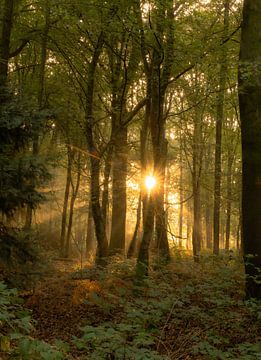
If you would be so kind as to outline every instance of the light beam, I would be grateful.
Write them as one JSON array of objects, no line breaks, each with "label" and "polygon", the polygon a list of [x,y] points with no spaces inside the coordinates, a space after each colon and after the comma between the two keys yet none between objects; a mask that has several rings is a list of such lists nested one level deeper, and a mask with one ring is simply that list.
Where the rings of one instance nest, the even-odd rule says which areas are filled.
[{"label": "light beam", "polygon": [[147,177],[146,175],[145,181],[145,185],[148,191],[150,191],[154,188],[156,184],[156,180],[155,177],[151,176],[153,175],[148,175]]}]

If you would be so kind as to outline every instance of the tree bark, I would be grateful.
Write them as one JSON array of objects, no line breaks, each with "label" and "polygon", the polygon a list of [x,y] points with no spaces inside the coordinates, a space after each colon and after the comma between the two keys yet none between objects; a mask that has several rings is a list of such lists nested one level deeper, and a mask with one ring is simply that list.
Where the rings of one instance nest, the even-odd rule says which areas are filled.
[{"label": "tree bark", "polygon": [[201,248],[202,236],[201,211],[201,179],[202,157],[202,123],[200,115],[198,110],[196,107],[194,118],[193,144],[193,161],[192,176],[193,198],[193,221],[192,240],[193,256],[195,261],[198,262]]},{"label": "tree bark", "polygon": [[70,256],[71,252],[71,247],[72,229],[73,223],[74,207],[75,201],[77,197],[80,184],[81,174],[81,154],[79,151],[77,159],[77,169],[76,180],[76,184],[74,185],[72,176],[70,177],[71,185],[71,190],[72,188],[71,195],[70,206],[69,211],[69,215],[67,233],[65,247],[65,257],[67,258]]},{"label": "tree bark", "polygon": [[[208,250],[213,249],[213,223],[212,206],[213,208],[212,192],[210,192],[208,188],[206,188],[204,193],[205,211],[205,222],[206,242],[206,246]],[[210,144],[204,149],[206,149],[205,160],[205,168],[204,170],[207,175],[208,173],[209,175],[212,158],[211,153],[211,144]]]},{"label": "tree bark", "polygon": [[[227,51],[223,43],[221,50],[220,64],[219,90],[217,100],[216,132],[215,155],[215,161],[214,184],[214,198],[213,221],[213,253],[217,256],[219,253],[219,248],[220,226],[220,215],[221,193],[221,164],[222,142],[222,127],[224,119],[224,110],[225,88],[226,83],[227,63]],[[226,39],[228,33],[229,19],[229,8],[230,0],[226,0],[224,4],[224,22],[223,39]]]},{"label": "tree bark", "polygon": [[106,226],[102,214],[102,208],[100,202],[100,166],[101,160],[99,152],[95,145],[94,139],[93,128],[94,117],[93,112],[93,99],[94,95],[95,73],[100,55],[104,44],[103,33],[101,32],[97,40],[91,60],[89,65],[86,90],[85,113],[85,133],[90,159],[91,190],[91,196],[92,214],[95,226],[96,237],[98,245],[97,248],[96,261],[97,265],[106,266],[106,258],[108,255],[108,243],[106,233]]},{"label": "tree bark", "polygon": [[94,224],[92,214],[91,198],[90,198],[88,210],[87,226],[86,243],[86,257],[89,258],[90,258],[93,253],[94,255],[95,247],[95,241]]},{"label": "tree bark", "polygon": [[136,275],[138,279],[138,280],[142,280],[144,277],[148,275],[149,263],[149,248],[153,232],[153,228],[152,225],[154,217],[154,203],[153,194],[150,194],[149,198],[148,199],[144,225],[144,228],[143,235],[138,255],[137,263],[136,268]]},{"label": "tree bark", "polygon": [[132,239],[131,240],[127,255],[128,258],[132,258],[132,257],[136,256],[138,248],[138,234],[141,222],[141,194],[139,197],[137,211],[137,216],[135,228]]},{"label": "tree bark", "polygon": [[109,146],[107,153],[107,154],[104,167],[104,179],[103,183],[102,202],[102,213],[105,225],[106,227],[107,221],[107,214],[109,202],[109,183],[111,171],[112,157],[113,150],[113,146]]},{"label": "tree bark", "polygon": [[65,189],[62,216],[61,228],[60,243],[60,253],[62,257],[65,255],[65,241],[66,237],[67,221],[67,213],[69,197],[71,181],[72,159],[71,150],[69,146],[67,146],[67,156],[68,160],[67,164],[67,168],[66,173],[67,171]]},{"label": "tree bark", "polygon": [[[261,260],[261,100],[261,71],[260,67],[261,59],[261,34],[260,30],[261,12],[261,2],[258,0],[245,0],[243,8],[243,16],[240,54],[239,77],[239,98],[241,125],[242,147],[242,169],[243,173],[242,184],[242,216],[243,238],[243,244],[245,260],[246,278],[246,296],[261,299],[261,284],[260,280]],[[248,255],[254,256],[248,259]],[[255,281],[259,278],[259,282]]]},{"label": "tree bark", "polygon": [[186,228],[186,238],[187,236],[186,243],[186,248],[188,251],[191,247],[191,228],[192,230],[191,221],[191,209],[190,202],[189,200],[187,207],[187,211]]},{"label": "tree bark", "polygon": [[207,249],[212,249],[213,245],[212,234],[212,214],[210,201],[209,203],[207,200],[206,205],[205,216],[206,234],[206,245]]},{"label": "tree bark", "polygon": [[232,172],[233,158],[233,154],[229,153],[231,152],[229,151],[227,163],[227,188],[226,215],[226,224],[225,243],[225,250],[229,251],[230,245],[230,236],[231,218],[231,207],[232,199],[231,201],[232,193]]},{"label": "tree bark", "polygon": [[110,249],[110,253],[114,254],[118,253],[123,254],[125,249],[126,215],[127,205],[126,182],[127,178],[127,128],[124,127],[116,130],[117,133],[115,138],[114,145],[113,167],[112,170],[112,186],[113,190],[112,195],[112,221],[111,226]]},{"label": "tree bark", "polygon": [[180,204],[179,211],[179,246],[180,250],[182,248],[183,232],[183,210],[184,206],[183,202],[184,198],[183,193],[183,180],[184,182],[183,175],[183,153],[182,148],[181,135],[180,138],[180,169],[179,188],[179,200]]},{"label": "tree bark", "polygon": [[[148,258],[148,252],[145,257],[145,251],[148,247],[149,238],[153,232],[152,224],[154,219],[153,212],[155,213],[155,218],[157,238],[156,243],[160,253],[166,260],[170,257],[167,233],[164,203],[164,193],[165,171],[167,151],[167,145],[165,135],[165,124],[166,120],[163,109],[166,91],[171,73],[171,69],[173,61],[174,44],[173,27],[173,1],[169,0],[163,5],[155,9],[155,23],[154,42],[152,46],[152,53],[150,63],[146,57],[146,47],[140,8],[138,18],[141,28],[141,43],[143,59],[147,81],[147,86],[151,87],[147,90],[149,106],[149,123],[151,134],[153,154],[153,164],[152,171],[157,179],[157,185],[153,195],[154,199],[146,204],[143,237],[141,243],[140,252],[138,257],[137,268],[140,268],[140,260],[143,256],[147,262]],[[150,217],[150,222],[146,221]]]}]

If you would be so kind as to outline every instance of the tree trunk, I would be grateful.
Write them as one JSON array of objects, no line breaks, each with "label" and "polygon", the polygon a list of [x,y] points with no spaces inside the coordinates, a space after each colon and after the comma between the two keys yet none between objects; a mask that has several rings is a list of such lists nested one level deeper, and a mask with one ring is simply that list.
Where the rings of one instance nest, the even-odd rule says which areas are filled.
[{"label": "tree trunk", "polygon": [[127,128],[124,127],[120,129],[116,129],[117,134],[116,135],[114,145],[114,151],[112,173],[112,190],[112,219],[111,226],[110,249],[110,253],[113,254],[119,253],[123,254],[125,249],[126,216],[127,204],[126,184],[127,176]]},{"label": "tree trunk", "polygon": [[187,216],[186,227],[186,238],[187,236],[186,243],[186,248],[188,251],[191,247],[191,228],[192,230],[191,221],[191,207],[188,202]]},{"label": "tree trunk", "polygon": [[[41,54],[39,72],[39,78],[38,85],[39,83],[38,94],[38,106],[39,110],[42,110],[43,106],[44,92],[45,72],[47,56],[47,44],[48,36],[50,25],[50,7],[49,0],[45,0],[45,24],[42,37],[41,50]],[[39,154],[39,124],[33,122],[33,145],[32,152],[35,159]],[[33,206],[30,204],[28,204],[27,207],[25,227],[26,230],[30,230],[32,225]],[[32,179],[32,183],[33,189],[35,186],[34,181]]]},{"label": "tree trunk", "polygon": [[198,110],[196,107],[194,118],[193,144],[193,164],[192,175],[193,197],[193,219],[192,242],[194,260],[198,263],[201,248],[202,236],[201,211],[201,179],[202,157],[202,127],[201,118]]},{"label": "tree trunk", "polygon": [[67,156],[68,160],[67,165],[67,171],[65,189],[63,206],[62,217],[61,227],[60,244],[60,253],[62,257],[65,255],[65,243],[67,224],[67,213],[69,197],[71,181],[72,160],[72,156],[70,147],[68,145],[67,150]]},{"label": "tree trunk", "polygon": [[[219,244],[220,228],[220,224],[221,184],[221,169],[222,135],[222,127],[224,119],[224,110],[225,88],[226,83],[227,63],[227,51],[223,43],[220,61],[219,91],[218,93],[217,102],[216,130],[215,157],[214,189],[214,198],[213,221],[213,253],[217,256],[219,253]],[[229,8],[230,0],[226,0],[224,4],[224,22],[223,39],[227,38],[229,22]]]},{"label": "tree trunk", "polygon": [[[261,100],[261,72],[260,68],[261,50],[261,34],[260,30],[261,12],[261,2],[258,0],[244,0],[241,41],[239,75],[239,99],[241,123],[243,176],[242,181],[242,216],[243,238],[243,245],[245,258],[246,280],[246,296],[261,299],[261,284],[260,280],[261,260]],[[252,254],[252,258],[247,257]]]},{"label": "tree trunk", "polygon": [[238,220],[237,230],[236,237],[236,247],[239,253],[240,251],[241,253],[241,241],[242,220],[241,212],[240,212]]},{"label": "tree trunk", "polygon": [[93,253],[94,255],[95,249],[95,240],[94,225],[93,221],[92,212],[91,199],[89,202],[88,214],[87,225],[86,244],[86,257],[89,258],[90,258]]},{"label": "tree trunk", "polygon": [[229,151],[227,163],[227,192],[226,211],[226,224],[225,243],[225,250],[229,251],[230,245],[230,235],[231,211],[232,183],[232,170],[233,160],[233,156]]},{"label": "tree trunk", "polygon": [[206,245],[207,249],[212,249],[213,244],[212,243],[212,214],[210,201],[209,203],[207,200],[206,205],[205,216],[206,234]]},{"label": "tree trunk", "polygon": [[[212,234],[213,228],[213,220],[212,209],[213,203],[212,196],[212,192],[209,191],[209,189],[205,189],[204,195],[205,205],[205,217],[206,247],[208,250],[213,249],[213,232]],[[212,160],[211,148],[211,144],[210,144],[206,146],[205,161],[205,168],[204,170],[206,174],[210,174],[210,168]]]},{"label": "tree trunk", "polygon": [[104,171],[103,191],[102,194],[102,213],[105,225],[107,224],[107,214],[109,202],[109,182],[111,170],[112,156],[113,151],[113,147],[111,146],[109,146],[105,162]]},{"label": "tree trunk", "polygon": [[99,152],[95,145],[94,139],[93,128],[94,119],[93,110],[94,85],[95,81],[95,73],[104,42],[103,37],[103,33],[101,32],[96,43],[93,55],[89,65],[87,81],[86,100],[85,105],[85,133],[90,159],[91,190],[91,196],[92,214],[95,226],[95,228],[97,243],[96,264],[102,266],[106,265],[106,258],[108,255],[108,243],[106,233],[106,226],[103,219],[102,208],[100,202],[100,165],[101,161]]},{"label": "tree trunk", "polygon": [[167,260],[170,258],[169,246],[168,241],[167,233],[166,212],[164,204],[165,184],[165,175],[167,155],[167,142],[164,138],[164,144],[160,144],[160,147],[164,149],[160,150],[162,154],[160,159],[154,154],[155,173],[157,173],[158,183],[157,187],[155,191],[156,196],[155,197],[155,227],[157,236],[156,241],[156,245],[159,252],[159,255]]},{"label": "tree trunk", "polygon": [[153,228],[151,224],[153,223],[154,215],[154,203],[153,194],[150,194],[150,195],[147,202],[146,217],[145,219],[143,235],[138,255],[136,270],[136,275],[139,280],[141,280],[146,276],[148,275],[149,259],[149,248],[153,232]]},{"label": "tree trunk", "polygon": [[179,246],[180,250],[182,248],[183,232],[183,209],[184,205],[183,202],[184,198],[183,193],[183,180],[184,182],[183,175],[183,154],[182,150],[181,135],[180,138],[180,169],[179,188],[179,200],[180,204],[179,211]]},{"label": "tree trunk", "polygon": [[151,85],[147,84],[147,98],[145,110],[145,114],[142,123],[142,125],[140,133],[140,150],[141,172],[141,185],[140,183],[141,188],[142,210],[142,219],[143,229],[144,227],[145,222],[146,214],[145,216],[146,211],[147,201],[147,191],[145,188],[144,182],[146,175],[147,172],[151,171],[151,169],[147,169],[148,157],[148,140],[149,122],[151,110],[150,97],[150,86]]},{"label": "tree trunk", "polygon": [[127,255],[128,258],[132,258],[132,257],[136,256],[137,252],[138,242],[138,234],[140,226],[141,220],[141,194],[139,197],[137,212],[137,218],[134,233],[131,241],[130,244]]},{"label": "tree trunk", "polygon": [[194,179],[193,184],[193,224],[192,239],[193,253],[194,259],[197,263],[199,261],[199,257],[201,248],[202,233],[201,220],[201,206],[200,191],[200,187],[199,182]]},{"label": "tree trunk", "polygon": [[72,177],[72,175],[70,179],[71,181],[71,190],[72,188],[71,197],[68,224],[66,240],[65,247],[65,256],[67,259],[70,255],[71,251],[71,247],[72,229],[73,223],[74,207],[75,201],[77,197],[80,184],[81,172],[81,154],[79,151],[77,161],[77,168],[76,183],[74,187],[74,185]]},{"label": "tree trunk", "polygon": [[[150,63],[146,56],[146,51],[147,47],[145,43],[141,11],[139,8],[138,20],[141,27],[141,43],[142,53],[147,82],[147,95],[149,95],[147,102],[149,118],[149,123],[151,134],[153,154],[153,164],[151,169],[157,180],[157,184],[153,196],[153,201],[151,198],[146,205],[145,212],[145,219],[142,239],[137,264],[137,274],[146,274],[148,270],[148,258],[149,254],[148,249],[153,232],[152,223],[155,215],[157,239],[156,242],[160,252],[166,260],[170,257],[167,233],[164,203],[164,193],[165,171],[167,151],[167,145],[165,135],[165,126],[166,118],[163,111],[164,102],[173,63],[174,44],[173,27],[173,1],[168,1],[155,9],[155,38]],[[145,266],[142,272],[142,261],[144,261]]]}]

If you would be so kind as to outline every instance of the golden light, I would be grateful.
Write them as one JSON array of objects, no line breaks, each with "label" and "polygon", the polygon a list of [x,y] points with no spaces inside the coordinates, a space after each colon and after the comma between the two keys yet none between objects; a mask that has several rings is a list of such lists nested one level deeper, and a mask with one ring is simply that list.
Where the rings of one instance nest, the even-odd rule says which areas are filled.
[{"label": "golden light", "polygon": [[154,188],[156,184],[156,180],[155,177],[154,177],[150,175],[149,175],[145,178],[145,182],[146,188],[149,190],[147,191],[151,191]]}]

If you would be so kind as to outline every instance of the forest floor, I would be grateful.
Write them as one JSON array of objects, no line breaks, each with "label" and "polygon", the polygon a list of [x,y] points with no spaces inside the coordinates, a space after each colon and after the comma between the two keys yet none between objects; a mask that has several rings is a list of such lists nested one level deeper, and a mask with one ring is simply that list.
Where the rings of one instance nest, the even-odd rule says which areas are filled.
[{"label": "forest floor", "polygon": [[135,262],[116,258],[105,270],[94,268],[87,263],[81,265],[77,260],[73,261],[53,260],[51,272],[36,285],[32,293],[22,294],[26,300],[25,307],[32,311],[32,318],[36,321],[32,337],[52,345],[57,351],[46,356],[44,350],[37,356],[34,350],[29,357],[20,356],[19,359],[81,359],[114,360],[207,359],[238,359],[247,360],[261,359],[261,303],[254,300],[244,301],[244,282],[242,265],[237,257],[225,256],[218,258],[204,256],[199,264],[195,264],[191,257],[179,255],[167,267],[155,263],[150,270],[150,275],[141,286],[135,285]]}]

